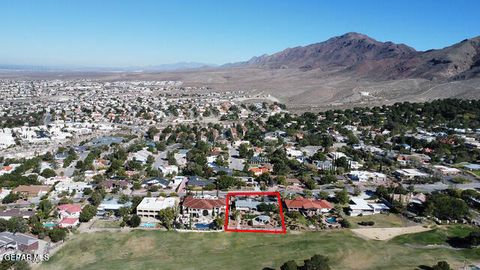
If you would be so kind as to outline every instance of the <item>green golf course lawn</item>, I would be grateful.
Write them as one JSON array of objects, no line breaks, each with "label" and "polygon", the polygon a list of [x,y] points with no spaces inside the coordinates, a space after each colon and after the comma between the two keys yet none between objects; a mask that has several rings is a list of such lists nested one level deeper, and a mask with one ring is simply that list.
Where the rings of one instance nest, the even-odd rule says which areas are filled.
[{"label": "green golf course lawn", "polygon": [[[415,234],[399,236],[389,241],[364,240],[356,236],[349,230],[330,231],[303,233],[288,233],[284,235],[272,235],[253,233],[189,233],[137,230],[127,233],[102,232],[73,235],[63,247],[47,262],[40,265],[39,269],[209,269],[243,269],[252,270],[267,267],[279,268],[283,262],[293,259],[299,263],[315,254],[321,254],[329,257],[332,269],[414,269],[420,265],[432,265],[441,260],[445,260],[454,266],[461,266],[466,262],[480,261],[480,249],[462,250],[455,250],[443,245],[447,237],[466,235],[472,229],[468,227],[453,226],[439,228],[432,231]],[[431,247],[432,244],[442,245]]]}]

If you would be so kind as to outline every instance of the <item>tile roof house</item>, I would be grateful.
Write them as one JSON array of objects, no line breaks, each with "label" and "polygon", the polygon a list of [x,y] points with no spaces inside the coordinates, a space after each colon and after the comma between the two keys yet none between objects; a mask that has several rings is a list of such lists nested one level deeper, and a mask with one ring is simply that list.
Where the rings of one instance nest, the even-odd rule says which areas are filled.
[{"label": "tile roof house", "polygon": [[0,218],[3,219],[8,220],[13,217],[20,217],[26,219],[27,219],[35,215],[35,211],[22,210],[18,209],[6,209],[8,210],[1,211],[0,214]]},{"label": "tile roof house", "polygon": [[206,195],[204,196],[186,196],[182,204],[182,214],[191,214],[196,217],[203,215],[203,216],[210,215],[216,215],[225,212],[226,207],[226,203],[225,199],[221,199],[213,196]]},{"label": "tile roof house", "polygon": [[50,189],[50,186],[38,185],[21,185],[17,187],[12,191],[12,192],[21,194],[22,196],[29,197],[39,197],[44,195],[47,194]]},{"label": "tile roof house", "polygon": [[113,191],[111,190],[115,188],[119,188],[123,189],[128,188],[129,184],[129,182],[125,180],[116,180],[110,179],[103,181],[100,185],[107,191]]},{"label": "tile roof house", "polygon": [[19,165],[20,164],[10,164],[12,165],[3,166],[0,170],[0,175],[7,174],[8,174],[14,171]]},{"label": "tile roof house", "polygon": [[309,199],[301,197],[297,197],[296,199],[290,200],[286,199],[285,202],[286,208],[287,206],[288,211],[301,211],[313,214],[325,213],[328,212],[333,209],[333,208],[332,204],[325,200],[321,200]]},{"label": "tile roof house", "polygon": [[78,218],[81,212],[82,208],[80,204],[63,204],[61,205],[57,206],[59,215],[61,218],[66,217],[74,217]]},{"label": "tile roof house", "polygon": [[60,228],[68,228],[76,226],[80,223],[79,220],[79,218],[71,217],[65,217],[58,223]]},{"label": "tile roof house", "polygon": [[269,168],[265,167],[253,167],[248,169],[251,173],[252,171],[255,176],[259,176],[265,173],[267,173],[271,171]]}]

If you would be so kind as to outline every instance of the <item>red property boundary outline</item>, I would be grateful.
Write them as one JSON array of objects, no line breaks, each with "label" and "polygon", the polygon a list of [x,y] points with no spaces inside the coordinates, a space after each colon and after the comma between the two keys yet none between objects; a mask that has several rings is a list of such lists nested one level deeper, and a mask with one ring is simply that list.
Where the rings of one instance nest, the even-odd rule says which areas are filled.
[{"label": "red property boundary outline", "polygon": [[[283,212],[283,208],[281,198],[279,192],[228,192],[226,196],[226,209],[224,227],[224,231],[229,232],[236,232],[257,233],[280,234],[286,234],[286,229],[285,220]],[[281,220],[282,230],[268,230],[246,229],[228,229],[229,211],[229,207],[230,197],[234,196],[276,196],[278,200],[279,204],[279,213]]]}]

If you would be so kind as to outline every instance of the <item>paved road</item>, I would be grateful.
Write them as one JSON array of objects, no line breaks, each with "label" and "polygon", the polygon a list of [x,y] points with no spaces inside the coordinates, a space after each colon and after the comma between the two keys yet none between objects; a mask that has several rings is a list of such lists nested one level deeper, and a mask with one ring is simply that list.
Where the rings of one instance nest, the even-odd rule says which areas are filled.
[{"label": "paved road", "polygon": [[453,184],[449,185],[444,183],[439,182],[439,183],[432,184],[418,185],[414,185],[415,190],[418,191],[429,193],[435,191],[445,190],[450,188],[461,189],[459,190],[474,189],[480,189],[480,183],[476,182],[475,183],[459,184]]},{"label": "paved road", "polygon": [[239,170],[239,171],[243,170],[244,166],[244,159],[238,158],[239,152],[239,151],[230,145],[228,145],[229,161],[229,168],[235,170]]},{"label": "paved road", "polygon": [[181,144],[173,144],[166,147],[165,151],[159,152],[157,156],[155,157],[155,161],[153,165],[155,169],[161,166],[166,166],[168,165],[167,156],[167,152],[171,152],[176,150],[180,148],[181,146]]}]

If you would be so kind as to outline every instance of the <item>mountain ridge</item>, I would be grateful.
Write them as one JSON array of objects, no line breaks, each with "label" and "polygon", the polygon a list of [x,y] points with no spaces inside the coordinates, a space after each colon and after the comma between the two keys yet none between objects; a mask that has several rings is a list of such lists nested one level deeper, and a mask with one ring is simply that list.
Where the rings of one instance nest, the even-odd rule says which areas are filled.
[{"label": "mountain ridge", "polygon": [[460,80],[480,76],[480,36],[468,39],[441,49],[433,49],[425,51],[418,51],[408,45],[394,43],[390,41],[382,42],[361,33],[350,32],[343,35],[331,38],[325,41],[303,46],[288,48],[270,55],[255,56],[248,60],[229,65],[235,67],[255,67],[267,69],[297,69],[305,71],[317,69],[323,69],[336,68],[342,73],[373,79],[388,80],[415,78],[422,78],[432,80]]}]

